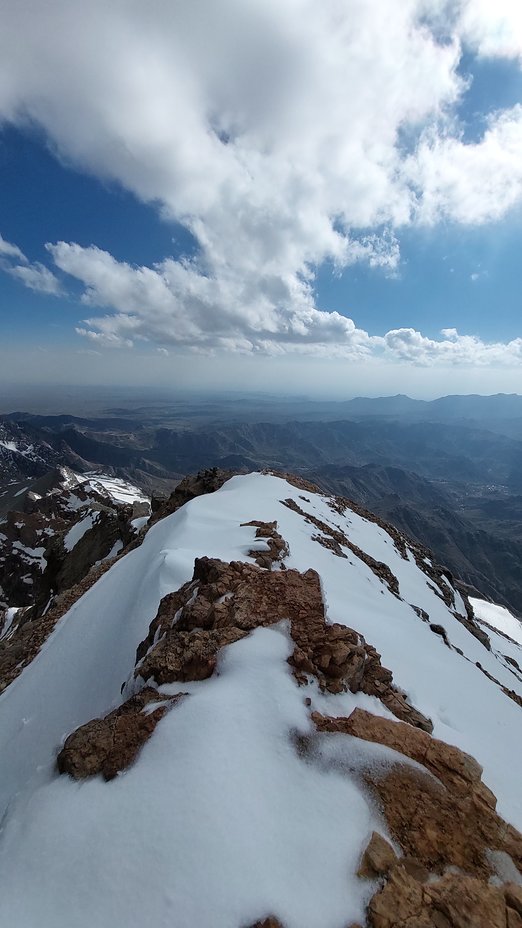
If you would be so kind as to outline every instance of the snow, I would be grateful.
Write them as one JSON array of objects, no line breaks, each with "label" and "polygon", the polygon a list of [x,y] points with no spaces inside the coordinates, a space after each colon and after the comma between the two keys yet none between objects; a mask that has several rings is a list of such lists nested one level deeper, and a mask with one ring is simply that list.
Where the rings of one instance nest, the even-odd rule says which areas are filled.
[{"label": "snow", "polygon": [[3,447],[10,451],[13,451],[24,456],[30,456],[34,451],[34,445],[30,444],[26,447],[20,447],[16,442],[12,441],[0,440],[0,447]]},{"label": "snow", "polygon": [[522,645],[522,622],[518,619],[505,607],[474,598],[470,598],[475,614],[479,620],[483,621],[494,628],[507,635],[520,645]]},{"label": "snow", "polygon": [[12,548],[18,551],[24,559],[28,559],[32,563],[36,562],[42,573],[46,567],[46,560],[44,555],[45,551],[45,547],[40,547],[34,548],[24,545],[19,541],[14,541],[12,544]]},{"label": "snow", "polygon": [[[285,662],[292,648],[283,628],[260,629],[223,652],[218,675],[199,685],[162,720],[158,734],[143,749],[139,762],[107,787],[99,778],[79,785],[63,778],[35,795],[26,810],[24,871],[31,873],[32,893],[20,892],[25,876],[17,864],[20,834],[14,814],[4,836],[5,888],[0,907],[1,923],[48,928],[72,923],[76,926],[132,926],[176,924],[177,928],[210,925],[216,928],[244,925],[275,911],[288,928],[325,928],[362,918],[364,907],[376,884],[352,877],[371,830],[381,827],[371,804],[355,781],[340,771],[300,759],[292,743],[292,732],[309,733],[310,724],[302,696]],[[78,869],[78,852],[83,846],[82,869]]]},{"label": "snow", "polygon": [[131,520],[131,526],[138,532],[149,522],[150,516],[144,516]]},{"label": "snow", "polygon": [[[322,696],[313,685],[298,688],[285,661],[291,645],[284,625],[259,630],[222,652],[218,672],[207,681],[169,687],[189,694],[162,719],[134,766],[107,785],[99,778],[77,783],[56,773],[56,754],[64,738],[80,724],[111,710],[122,701],[121,684],[132,679],[136,647],[144,638],[162,597],[191,578],[196,556],[249,561],[256,527],[240,525],[253,519],[278,522],[278,530],[291,547],[286,567],[319,571],[329,620],[353,627],[375,646],[414,705],[434,720],[434,734],[474,755],[484,767],[484,779],[497,795],[499,813],[522,828],[520,708],[475,666],[477,660],[506,686],[522,689],[509,667],[474,638],[433,591],[411,555],[404,561],[384,529],[348,510],[344,516],[332,511],[327,499],[311,494],[306,505],[300,491],[279,478],[257,474],[231,478],[217,493],[197,498],[149,529],[141,545],[120,559],[63,617],[38,656],[0,697],[0,819],[5,812],[0,843],[0,923],[25,928],[98,928],[157,926],[234,928],[274,913],[289,928],[338,928],[361,919],[365,901],[376,886],[351,877],[371,830],[384,830],[357,779],[358,764],[392,762],[394,753],[347,738],[319,739],[310,757],[298,757],[292,733],[311,734],[306,696],[319,711],[348,714],[356,704],[387,715],[380,702],[364,695]],[[350,550],[345,560],[311,540],[317,529],[281,503],[289,497],[321,520],[340,527],[354,543],[379,560],[386,560],[399,579],[402,601]],[[465,654],[450,650],[408,604],[423,607]]]},{"label": "snow", "polygon": [[86,532],[90,530],[96,522],[99,516],[99,511],[90,511],[68,531],[63,540],[65,549],[68,551],[72,551],[75,546],[86,533]]},{"label": "snow", "polygon": [[141,502],[149,502],[149,498],[140,489],[123,479],[96,474],[84,474],[82,480],[84,489],[91,488],[102,495],[109,496],[113,501],[130,504],[136,501]]},{"label": "snow", "polygon": [[11,636],[13,624],[17,613],[19,611],[19,607],[11,607],[6,610],[4,622],[3,627],[0,628],[0,640],[6,640]]}]

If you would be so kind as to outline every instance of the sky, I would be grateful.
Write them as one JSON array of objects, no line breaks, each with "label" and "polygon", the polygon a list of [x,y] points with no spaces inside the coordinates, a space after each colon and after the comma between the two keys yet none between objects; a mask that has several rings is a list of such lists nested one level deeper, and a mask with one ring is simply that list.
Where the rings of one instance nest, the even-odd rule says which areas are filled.
[{"label": "sky", "polygon": [[522,392],[521,270],[522,214],[522,7],[517,0],[225,0],[90,0],[3,0],[0,10],[0,377],[2,383],[144,384],[203,389],[253,389],[344,396],[403,392],[427,397],[455,392]]}]

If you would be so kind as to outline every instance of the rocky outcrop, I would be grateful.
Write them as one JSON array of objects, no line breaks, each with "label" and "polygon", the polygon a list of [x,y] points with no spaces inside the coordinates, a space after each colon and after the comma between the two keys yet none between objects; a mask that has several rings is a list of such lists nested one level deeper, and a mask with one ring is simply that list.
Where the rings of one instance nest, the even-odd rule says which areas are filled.
[{"label": "rocky outcrop", "polygon": [[328,719],[313,713],[313,719],[320,732],[340,732],[389,747],[404,757],[416,762],[415,766],[398,762],[383,770],[367,769],[363,776],[366,785],[374,795],[390,833],[404,856],[398,857],[389,843],[380,835],[374,833],[363,855],[358,873],[361,878],[386,877],[386,883],[372,898],[368,911],[368,924],[374,928],[502,928],[518,925],[522,892],[519,886],[501,885],[496,873],[491,851],[502,852],[522,876],[522,836],[496,814],[496,798],[481,780],[482,769],[474,758],[416,728],[357,709],[347,718]]},{"label": "rocky outcrop", "polygon": [[372,898],[369,908],[369,923],[372,928],[520,928],[522,921],[520,914],[509,904],[510,890],[505,887],[490,885],[478,879],[459,873],[447,873],[437,882],[422,884],[407,872],[406,868],[399,864],[395,867],[383,889]]},{"label": "rocky outcrop", "polygon": [[57,758],[57,765],[60,773],[67,773],[77,780],[102,773],[105,780],[111,780],[134,761],[144,743],[149,739],[158,723],[168,710],[180,700],[182,696],[167,697],[160,695],[154,688],[144,688],[140,693],[133,697],[102,719],[96,719],[82,726],[67,738],[64,745]]},{"label": "rocky outcrop", "polygon": [[195,475],[190,475],[181,480],[167,501],[157,501],[153,499],[152,504],[153,511],[150,521],[151,525],[175,512],[188,502],[199,496],[214,492],[218,489],[237,472],[236,471],[222,470],[215,467],[200,472]]},{"label": "rocky outcrop", "polygon": [[[152,700],[163,700],[156,688],[164,684],[205,680],[214,673],[222,649],[249,634],[254,628],[288,621],[294,649],[289,661],[298,683],[304,684],[314,677],[322,690],[334,693],[363,691],[377,696],[400,718],[431,731],[431,723],[405,701],[405,697],[394,689],[391,672],[381,666],[378,652],[353,630],[341,624],[327,624],[319,577],[316,571],[272,570],[272,562],[265,567],[239,562],[225,562],[204,557],[196,560],[192,580],[162,600],[147,637],[138,648],[134,687],[146,684],[144,688],[104,719],[88,723],[68,738],[59,758],[59,769],[77,778],[101,772],[107,779],[132,760],[143,737],[149,737],[167,707],[160,706],[149,715],[143,715],[144,706]],[[275,525],[255,522],[263,537],[280,538]],[[282,551],[278,541],[273,553]]]},{"label": "rocky outcrop", "polygon": [[[146,640],[138,647],[136,676],[157,684],[206,678],[213,673],[219,649],[245,636],[255,627],[288,620],[295,647],[289,660],[299,684],[315,678],[322,689],[334,693],[350,690],[377,696],[396,716],[431,732],[431,722],[406,702],[406,697],[394,687],[392,673],[381,665],[379,653],[355,631],[344,625],[327,623],[318,574],[313,569],[303,573],[293,570],[275,571],[241,562],[226,563],[216,559],[200,558],[195,561],[193,579],[179,590],[163,598]],[[280,552],[280,540],[275,551]],[[262,532],[269,529],[263,524]]]},{"label": "rocky outcrop", "polygon": [[[158,689],[163,685],[208,679],[217,670],[221,649],[251,633],[255,628],[285,621],[294,646],[288,661],[298,685],[315,681],[325,693],[362,692],[375,696],[396,716],[396,721],[356,708],[349,717],[328,717],[312,711],[313,734],[295,736],[296,751],[307,762],[316,762],[315,745],[330,734],[344,735],[385,746],[395,752],[383,766],[372,762],[345,775],[356,776],[380,814],[384,829],[393,843],[374,831],[359,863],[358,878],[375,881],[376,889],[367,909],[367,928],[522,928],[522,891],[497,873],[495,852],[522,874],[522,836],[496,813],[496,798],[482,781],[482,768],[472,756],[431,736],[432,725],[394,685],[391,671],[382,666],[378,651],[351,627],[327,623],[319,576],[312,568],[303,573],[284,567],[285,542],[275,524],[255,520],[246,524],[266,543],[266,551],[250,550],[259,563],[228,562],[206,557],[196,558],[192,580],[162,599],[147,636],[138,648],[134,676],[128,684],[130,698],[104,718],[90,721],[68,737],[58,757],[58,770],[78,779],[100,774],[109,780],[130,765],[165,713],[184,695],[166,696]],[[277,916],[262,913],[252,928],[284,928]]]},{"label": "rocky outcrop", "polygon": [[269,569],[271,569],[275,562],[281,563],[289,553],[289,549],[287,544],[277,530],[277,522],[264,522],[257,520],[245,523],[241,523],[241,527],[256,527],[256,539],[263,539],[266,543],[266,550],[260,551],[257,549],[250,550],[249,556],[253,558],[258,566]]}]

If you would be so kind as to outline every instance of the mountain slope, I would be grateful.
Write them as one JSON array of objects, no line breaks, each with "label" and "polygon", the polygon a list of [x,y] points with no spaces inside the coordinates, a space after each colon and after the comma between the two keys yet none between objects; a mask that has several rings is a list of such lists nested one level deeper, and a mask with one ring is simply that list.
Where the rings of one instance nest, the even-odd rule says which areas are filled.
[{"label": "mountain slope", "polygon": [[[194,499],[150,528],[141,545],[119,559],[64,615],[39,654],[0,697],[0,815],[4,815],[0,843],[0,923],[27,928],[113,928],[117,926],[247,926],[272,915],[289,928],[337,928],[367,919],[376,928],[407,924],[377,917],[390,891],[405,902],[404,885],[421,895],[425,912],[448,911],[456,880],[451,867],[465,869],[460,891],[490,918],[475,925],[505,926],[512,890],[489,887],[489,875],[504,885],[522,865],[522,838],[495,816],[493,799],[480,780],[480,768],[460,751],[471,753],[484,768],[484,782],[498,797],[498,812],[514,826],[522,828],[520,705],[522,674],[496,639],[492,649],[452,580],[434,567],[428,553],[363,512],[276,477],[254,474],[231,478],[217,491]],[[483,829],[428,849],[419,835],[414,854],[440,881],[429,893],[398,863],[383,890],[375,866],[366,880],[355,875],[372,831],[393,842],[392,854],[410,854],[416,830],[399,831],[393,813],[421,784],[425,799],[434,790],[433,816],[446,809],[446,821],[485,823]],[[404,777],[389,804],[385,794],[400,777]]]}]

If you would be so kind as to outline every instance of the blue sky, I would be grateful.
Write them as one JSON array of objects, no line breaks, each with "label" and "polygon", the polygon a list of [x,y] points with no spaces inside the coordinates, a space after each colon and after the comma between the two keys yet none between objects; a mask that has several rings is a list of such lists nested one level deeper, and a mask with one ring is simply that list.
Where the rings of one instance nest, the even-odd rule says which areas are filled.
[{"label": "blue sky", "polygon": [[[288,389],[341,394],[406,391],[418,395],[468,391],[520,390],[522,343],[520,320],[522,213],[522,18],[507,1],[495,9],[481,1],[407,0],[388,21],[389,3],[373,0],[363,9],[349,0],[335,10],[346,32],[327,14],[334,4],[294,0],[284,12],[276,2],[253,3],[248,10],[231,0],[208,6],[208,23],[194,21],[188,0],[173,10],[159,0],[146,33],[136,3],[120,9],[120,23],[95,1],[89,24],[82,21],[81,5],[51,1],[47,17],[29,22],[24,0],[9,8],[0,51],[0,357],[3,381],[130,382],[259,388],[274,376]],[[27,60],[13,48],[24,30]],[[302,27],[299,7],[311,22]],[[244,39],[240,52],[233,35]]]}]

